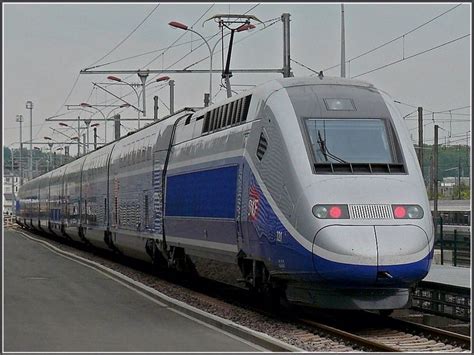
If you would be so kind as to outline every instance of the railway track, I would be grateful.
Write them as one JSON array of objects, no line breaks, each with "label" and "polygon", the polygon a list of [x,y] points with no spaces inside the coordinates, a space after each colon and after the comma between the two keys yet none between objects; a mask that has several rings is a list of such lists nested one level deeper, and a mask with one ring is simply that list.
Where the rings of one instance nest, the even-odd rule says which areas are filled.
[{"label": "railway track", "polygon": [[380,316],[366,312],[357,312],[357,322],[350,321],[345,317],[341,317],[338,321],[334,321],[333,312],[321,312],[323,320],[318,322],[312,319],[300,318],[297,320],[310,329],[313,327],[316,333],[321,331],[334,336],[343,338],[347,344],[352,344],[355,349],[374,351],[397,352],[470,352],[471,346],[471,338],[467,336],[420,324],[397,319],[389,317]]}]

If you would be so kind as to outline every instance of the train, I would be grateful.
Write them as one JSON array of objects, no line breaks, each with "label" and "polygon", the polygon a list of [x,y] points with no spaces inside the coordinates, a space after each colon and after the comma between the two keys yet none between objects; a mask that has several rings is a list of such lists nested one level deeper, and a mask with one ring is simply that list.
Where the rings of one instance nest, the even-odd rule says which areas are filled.
[{"label": "train", "polygon": [[315,77],[285,78],[272,80],[204,108],[188,107],[95,150],[26,183],[19,189],[16,222],[26,228],[69,239],[149,262],[158,268],[172,268],[283,298],[292,303],[332,309],[356,309],[389,311],[410,306],[412,288],[428,274],[433,256],[434,228],[423,178],[409,133],[390,95],[363,81],[319,75]]}]

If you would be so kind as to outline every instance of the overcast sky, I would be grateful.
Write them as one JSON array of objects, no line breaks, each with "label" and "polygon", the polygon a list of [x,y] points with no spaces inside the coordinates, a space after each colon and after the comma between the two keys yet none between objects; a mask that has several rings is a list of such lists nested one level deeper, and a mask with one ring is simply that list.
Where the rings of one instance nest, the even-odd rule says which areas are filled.
[{"label": "overcast sky", "polygon": [[[327,76],[340,76],[340,68],[325,70],[340,63],[340,5],[333,3],[276,4],[240,3],[161,4],[155,9],[158,3],[110,4],[27,4],[3,3],[3,101],[3,133],[6,146],[19,141],[19,129],[15,119],[17,114],[24,115],[23,140],[29,139],[29,114],[25,107],[26,100],[33,100],[33,141],[38,142],[49,136],[59,141],[66,138],[52,131],[50,126],[72,137],[75,132],[60,127],[57,122],[45,122],[45,118],[64,113],[63,117],[90,117],[88,112],[67,111],[64,103],[73,105],[86,101],[92,104],[115,104],[115,98],[98,89],[93,90],[92,82],[107,82],[106,75],[80,75],[70,97],[66,99],[80,71],[94,63],[98,65],[152,51],[150,54],[100,67],[107,70],[135,69],[182,69],[209,55],[197,36],[167,26],[170,21],[179,21],[191,26],[205,37],[214,35],[219,29],[214,21],[203,21],[216,14],[248,12],[267,24],[265,29],[260,25],[250,32],[236,33],[231,68],[282,68],[282,22],[273,22],[285,12],[291,13],[291,55],[293,59],[317,71],[324,70]],[[470,130],[471,79],[471,37],[459,38],[471,32],[471,4],[463,4],[413,32],[408,32],[451,9],[460,3],[432,4],[349,4],[345,4],[346,33],[346,58],[350,59],[405,34],[403,38],[350,62],[347,68],[348,76],[370,82],[401,102],[434,111],[445,111],[468,106],[464,109],[434,115],[435,120],[444,129],[440,131],[441,142],[449,141],[457,144],[466,142],[466,132]],[[208,92],[208,74],[170,74],[175,81],[175,110],[187,106],[202,106],[204,92]],[[282,76],[278,74],[234,74],[230,82],[240,85],[258,84]],[[147,87],[147,117],[153,116],[153,96],[158,94],[165,104],[169,104],[168,87],[160,89],[159,83]],[[214,102],[225,98],[225,90],[220,90],[221,74],[213,74]],[[361,76],[366,72],[453,40],[457,40],[439,48]],[[292,70],[295,76],[313,75],[311,71],[292,61]],[[433,133],[432,116],[426,116],[425,139],[431,144]],[[131,91],[127,86],[108,86],[119,97]],[[417,134],[415,117],[408,117],[406,123],[416,140]],[[214,58],[214,68],[222,68],[218,44]],[[416,109],[406,105],[398,105],[402,114],[407,115]],[[206,59],[190,69],[208,69],[210,62]],[[136,113],[131,108],[121,111],[122,117],[136,117]],[[109,55],[97,61],[131,34],[131,36]],[[183,34],[181,39],[162,56],[160,49],[166,49]],[[160,117],[169,113],[166,107],[160,102]],[[134,94],[126,97],[132,104],[137,104]],[[130,128],[136,127],[136,123],[129,121],[123,123]],[[130,33],[151,13],[150,17],[134,32]],[[128,78],[129,82],[139,82],[135,75]],[[234,86],[235,91],[244,90],[247,86]],[[103,122],[98,133],[103,138]],[[209,41],[212,47],[218,36]],[[113,136],[110,123],[108,137]],[[102,117],[96,114],[93,119]]]}]

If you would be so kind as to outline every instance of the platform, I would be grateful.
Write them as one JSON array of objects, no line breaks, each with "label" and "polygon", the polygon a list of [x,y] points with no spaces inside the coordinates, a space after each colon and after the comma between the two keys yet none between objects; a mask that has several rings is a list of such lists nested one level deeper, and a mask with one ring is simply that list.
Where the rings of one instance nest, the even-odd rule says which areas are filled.
[{"label": "platform", "polygon": [[33,241],[27,239],[18,232],[4,229],[4,350],[10,352],[114,352],[123,351],[146,352],[189,351],[210,352],[238,352],[261,351],[262,349],[230,334],[191,318],[177,313],[164,305],[160,305],[118,282],[95,270],[59,255]]},{"label": "platform", "polygon": [[422,280],[425,281],[434,282],[443,284],[456,286],[460,287],[471,288],[471,269],[466,267],[457,267],[446,265],[439,265],[433,263],[427,276]]}]

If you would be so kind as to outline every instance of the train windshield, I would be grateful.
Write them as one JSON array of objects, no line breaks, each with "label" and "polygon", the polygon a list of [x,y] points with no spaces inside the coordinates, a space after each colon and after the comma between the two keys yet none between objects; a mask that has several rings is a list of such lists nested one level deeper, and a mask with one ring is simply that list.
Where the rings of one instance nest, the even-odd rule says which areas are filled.
[{"label": "train windshield", "polygon": [[336,119],[308,118],[305,121],[313,152],[317,163],[339,163],[343,164],[350,163],[379,163],[390,164],[395,162],[392,146],[389,139],[385,122],[381,119]]}]

